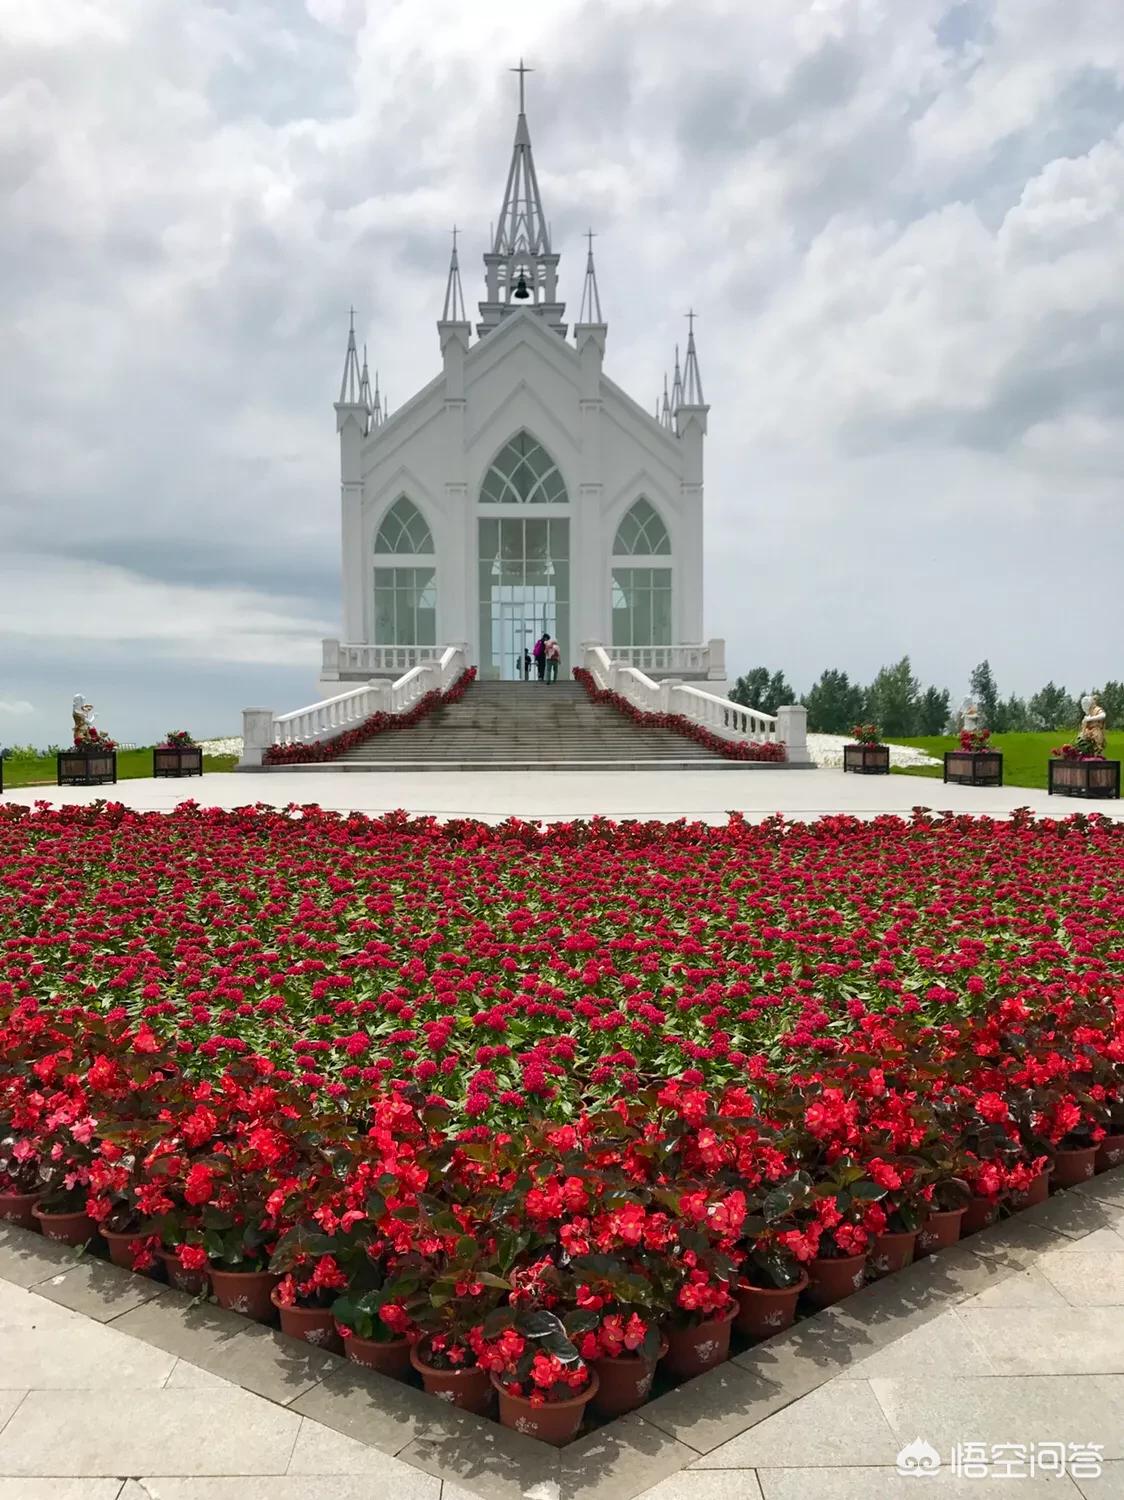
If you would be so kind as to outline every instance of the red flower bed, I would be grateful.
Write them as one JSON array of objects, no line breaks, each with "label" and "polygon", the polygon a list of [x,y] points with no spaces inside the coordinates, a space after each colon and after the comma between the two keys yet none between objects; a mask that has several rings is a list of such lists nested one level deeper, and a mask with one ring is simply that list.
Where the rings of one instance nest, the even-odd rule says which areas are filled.
[{"label": "red flower bed", "polygon": [[726,1327],[739,1285],[802,1285],[802,1265],[864,1256],[876,1235],[909,1232],[980,1197],[996,1202],[1029,1189],[1052,1158],[1124,1127],[1124,827],[1092,815],[1037,823],[1024,811],[1005,824],[954,816],[750,825],[574,824],[547,828],[335,815],[316,809],[206,811],[189,802],[169,817],[119,807],[0,807],[0,1195],[37,1192],[46,1213],[75,1213],[127,1236],[138,1268],[171,1251],[185,1272],[272,1270],[280,1306],[330,1310],[353,1347],[423,1345],[436,1371],[480,1368],[536,1406],[594,1390],[584,1365],[609,1358],[651,1358],[685,1326]]},{"label": "red flower bed", "polygon": [[784,763],[787,758],[784,742],[729,741],[683,715],[674,713],[653,713],[642,710],[618,693],[597,686],[591,674],[584,668],[574,667],[573,676],[582,685],[591,701],[598,704],[607,704],[642,727],[670,729],[731,760]]},{"label": "red flower bed", "polygon": [[432,691],[424,696],[404,714],[376,713],[353,728],[323,741],[270,746],[263,754],[263,765],[322,763],[337,759],[345,752],[378,734],[412,727],[439,707],[457,702],[477,676],[477,669],[470,666],[446,692]]}]

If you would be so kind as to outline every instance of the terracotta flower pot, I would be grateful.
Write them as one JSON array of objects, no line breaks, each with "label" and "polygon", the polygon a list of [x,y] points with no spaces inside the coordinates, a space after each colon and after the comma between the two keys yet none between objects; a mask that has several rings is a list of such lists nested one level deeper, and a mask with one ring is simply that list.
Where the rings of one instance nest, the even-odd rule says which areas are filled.
[{"label": "terracotta flower pot", "polygon": [[706,1320],[695,1326],[683,1328],[669,1327],[665,1335],[669,1349],[662,1361],[665,1370],[675,1378],[687,1380],[725,1361],[729,1356],[731,1334],[734,1320],[738,1313],[738,1305],[735,1301],[726,1313]]},{"label": "terracotta flower pot", "polygon": [[668,1340],[662,1337],[658,1352],[652,1358],[630,1352],[623,1352],[619,1355],[602,1357],[591,1362],[591,1368],[597,1377],[598,1385],[592,1404],[597,1413],[610,1419],[635,1410],[647,1400],[650,1393],[657,1363],[667,1354]]},{"label": "terracotta flower pot", "polygon": [[418,1354],[418,1345],[409,1350],[409,1364],[420,1374],[425,1392],[460,1408],[482,1416],[487,1415],[490,1406],[492,1389],[489,1371],[477,1366],[447,1370],[439,1369],[425,1362]]},{"label": "terracotta flower pot", "polygon": [[1124,1163],[1124,1133],[1110,1133],[1105,1135],[1097,1149],[1094,1166],[1097,1173],[1103,1172]]},{"label": "terracotta flower pot", "polygon": [[1051,1177],[1055,1166],[1051,1163],[1044,1168],[1024,1191],[1012,1193],[1011,1198],[1012,1206],[1017,1209],[1024,1209],[1044,1203],[1048,1201]]},{"label": "terracotta flower pot", "polygon": [[408,1379],[411,1367],[409,1340],[403,1338],[386,1342],[364,1339],[352,1333],[344,1334],[342,1328],[337,1324],[343,1340],[344,1353],[349,1361],[374,1370],[389,1377],[401,1380]]},{"label": "terracotta flower pot", "polygon": [[157,1258],[164,1266],[168,1282],[171,1287],[192,1296],[198,1296],[209,1290],[210,1274],[208,1267],[197,1270],[186,1268],[174,1252],[161,1248],[156,1251]]},{"label": "terracotta flower pot", "polygon": [[285,1305],[278,1301],[276,1288],[271,1293],[271,1302],[280,1315],[281,1331],[288,1336],[308,1343],[326,1351],[339,1354],[343,1352],[342,1341],[339,1335],[330,1309],[320,1308],[305,1308],[295,1305]]},{"label": "terracotta flower pot", "polygon": [[45,1238],[73,1246],[85,1245],[96,1234],[97,1227],[93,1220],[83,1211],[64,1213],[52,1213],[44,1211],[37,1204],[31,1209]]},{"label": "terracotta flower pot", "polygon": [[962,1224],[967,1208],[930,1212],[918,1231],[915,1259],[919,1260],[957,1243],[960,1237]]},{"label": "terracotta flower pot", "polygon": [[1075,1186],[1093,1177],[1098,1148],[1094,1145],[1086,1148],[1068,1149],[1059,1148],[1056,1152],[1052,1185],[1055,1189]]},{"label": "terracotta flower pot", "polygon": [[32,1213],[32,1209],[40,1195],[37,1191],[30,1193],[0,1193],[0,1219],[30,1230],[38,1229],[38,1223]]},{"label": "terracotta flower pot", "polygon": [[107,1245],[111,1262],[128,1270],[133,1270],[133,1254],[128,1247],[143,1237],[138,1230],[122,1231],[107,1230],[104,1226],[99,1226],[99,1233]]},{"label": "terracotta flower pot", "polygon": [[568,1400],[546,1402],[538,1406],[531,1405],[530,1400],[507,1391],[494,1373],[490,1381],[498,1393],[500,1421],[502,1425],[554,1446],[562,1446],[576,1435],[582,1422],[587,1404],[596,1396],[598,1389],[598,1377],[595,1371],[590,1371],[590,1384],[581,1392]]},{"label": "terracotta flower pot", "polygon": [[278,1275],[265,1271],[226,1271],[210,1267],[211,1286],[218,1304],[222,1307],[239,1313],[256,1321],[268,1323],[272,1321],[273,1309],[271,1294],[279,1279]]},{"label": "terracotta flower pot", "polygon": [[817,1257],[808,1263],[809,1284],[807,1294],[809,1301],[818,1308],[825,1308],[838,1302],[861,1288],[863,1284],[866,1261],[866,1253],[844,1257]]},{"label": "terracotta flower pot", "polygon": [[888,1232],[874,1237],[868,1256],[868,1266],[876,1279],[903,1269],[912,1263],[915,1252],[918,1231]]},{"label": "terracotta flower pot", "polygon": [[767,1338],[790,1327],[794,1321],[798,1297],[809,1286],[809,1278],[803,1271],[797,1284],[787,1288],[763,1288],[744,1282],[738,1284],[733,1291],[739,1304],[735,1327],[742,1336],[758,1341]]},{"label": "terracotta flower pot", "polygon": [[961,1226],[961,1238],[983,1230],[995,1222],[998,1216],[1001,1197],[973,1196],[965,1210]]}]

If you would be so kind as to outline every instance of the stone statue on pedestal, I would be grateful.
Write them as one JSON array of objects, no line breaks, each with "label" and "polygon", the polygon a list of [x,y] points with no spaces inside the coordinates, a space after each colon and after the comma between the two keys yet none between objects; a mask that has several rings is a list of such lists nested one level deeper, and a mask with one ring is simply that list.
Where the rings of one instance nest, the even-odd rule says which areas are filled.
[{"label": "stone statue on pedestal", "polygon": [[1084,696],[1081,703],[1083,714],[1080,731],[1080,736],[1091,743],[1096,755],[1103,757],[1106,749],[1106,727],[1107,719],[1106,712],[1100,704],[1095,693]]},{"label": "stone statue on pedestal", "polygon": [[84,695],[79,693],[74,695],[72,702],[73,736],[75,745],[82,744],[88,739],[95,715],[93,706],[84,701]]}]

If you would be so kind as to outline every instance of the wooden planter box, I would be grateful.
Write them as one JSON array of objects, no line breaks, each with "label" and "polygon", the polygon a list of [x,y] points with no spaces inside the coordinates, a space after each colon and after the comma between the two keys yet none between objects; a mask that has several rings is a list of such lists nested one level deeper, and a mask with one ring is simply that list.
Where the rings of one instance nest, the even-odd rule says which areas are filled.
[{"label": "wooden planter box", "polygon": [[87,749],[70,749],[57,752],[57,785],[88,785],[117,784],[117,757],[115,751]]},{"label": "wooden planter box", "polygon": [[198,746],[168,748],[153,747],[153,777],[176,778],[203,774],[203,749]]},{"label": "wooden planter box", "polygon": [[853,772],[857,774],[890,774],[890,754],[888,745],[880,744],[854,744],[844,745],[844,772]]},{"label": "wooden planter box", "polygon": [[989,750],[981,751],[952,750],[944,752],[944,781],[976,786],[1003,786],[1003,752]]},{"label": "wooden planter box", "polygon": [[1067,760],[1063,758],[1051,758],[1048,763],[1048,790],[1050,795],[1055,794],[1088,798],[1120,798],[1120,760]]}]

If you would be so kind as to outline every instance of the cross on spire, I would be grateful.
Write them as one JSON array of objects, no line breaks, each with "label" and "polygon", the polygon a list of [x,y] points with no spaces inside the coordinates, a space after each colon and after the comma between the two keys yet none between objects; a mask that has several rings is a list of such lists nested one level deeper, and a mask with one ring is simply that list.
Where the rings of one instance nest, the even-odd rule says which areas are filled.
[{"label": "cross on spire", "polygon": [[525,75],[535,70],[525,66],[522,57],[518,66],[509,70],[519,75],[519,85],[520,101],[519,110],[520,114],[525,114]]},{"label": "cross on spire", "polygon": [[705,405],[694,337],[693,325],[697,315],[692,309],[685,315],[689,322],[689,331],[683,381],[682,405],[701,408]]},{"label": "cross on spire", "polygon": [[686,315],[689,322],[689,334],[693,334],[693,322],[698,315],[695,313],[693,309],[690,309]]},{"label": "cross on spire", "polygon": [[594,265],[592,241],[596,236],[590,228],[586,233],[588,244],[587,263],[580,311],[578,321],[579,325],[599,325],[603,323],[603,319]]}]

